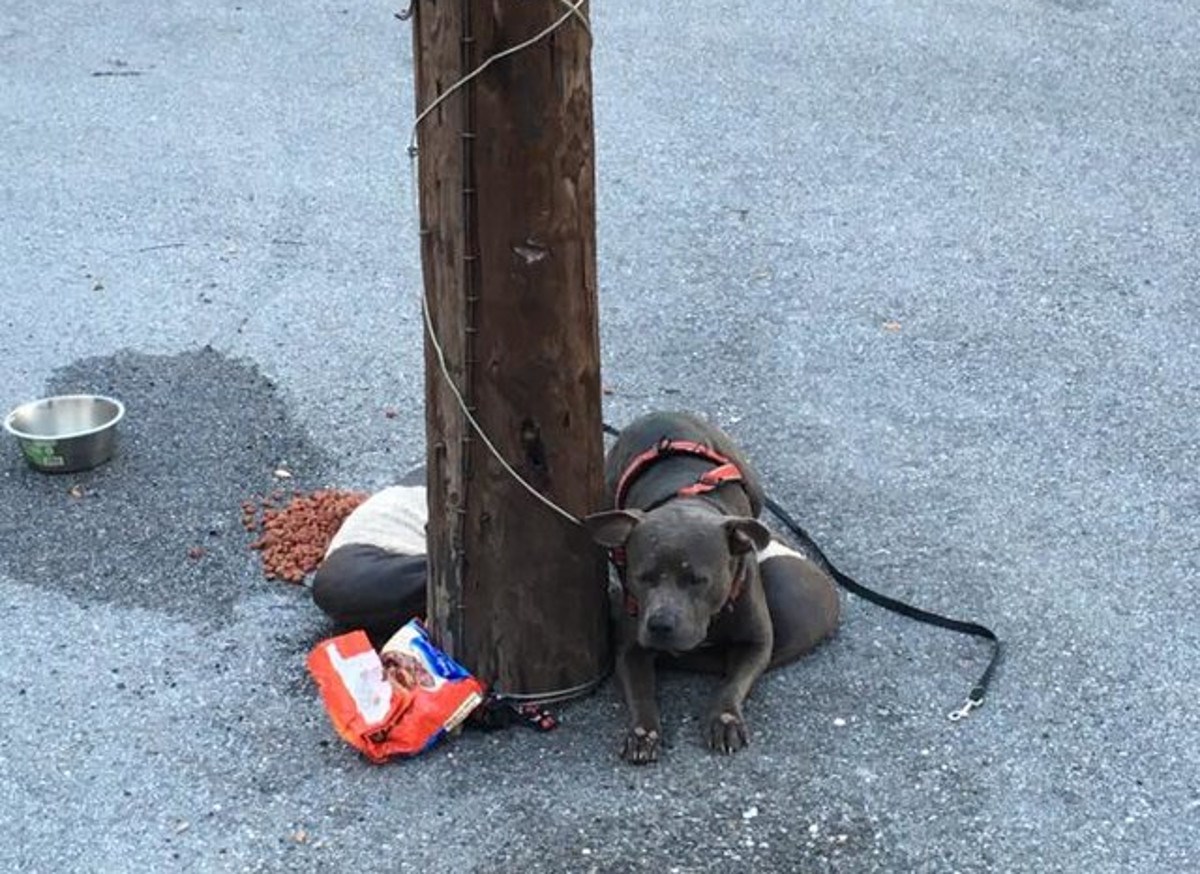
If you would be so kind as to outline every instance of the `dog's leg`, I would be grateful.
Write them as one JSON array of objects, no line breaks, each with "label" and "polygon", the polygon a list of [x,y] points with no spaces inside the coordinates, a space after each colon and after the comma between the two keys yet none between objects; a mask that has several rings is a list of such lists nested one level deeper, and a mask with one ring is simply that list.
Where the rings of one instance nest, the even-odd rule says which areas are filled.
[{"label": "dog's leg", "polygon": [[624,693],[631,720],[631,726],[624,740],[622,757],[633,764],[644,764],[657,761],[661,742],[661,722],[656,696],[655,654],[631,642],[624,647],[616,659],[616,673]]},{"label": "dog's leg", "polygon": [[752,687],[769,664],[772,650],[772,642],[769,635],[766,639],[751,643],[731,644],[727,652],[728,666],[726,678],[719,689],[711,710],[709,744],[714,751],[728,754],[745,747],[749,739],[742,711],[742,706]]}]

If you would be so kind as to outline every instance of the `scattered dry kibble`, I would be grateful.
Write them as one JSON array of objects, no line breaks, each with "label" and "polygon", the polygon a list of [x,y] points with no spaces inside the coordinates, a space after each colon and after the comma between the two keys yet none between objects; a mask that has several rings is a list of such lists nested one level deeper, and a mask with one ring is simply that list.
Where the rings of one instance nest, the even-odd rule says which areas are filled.
[{"label": "scattered dry kibble", "polygon": [[193,561],[201,559],[207,553],[203,547],[193,546],[187,550],[187,557]]},{"label": "scattered dry kibble", "polygon": [[244,501],[241,505],[242,522],[247,531],[261,535],[250,546],[260,552],[265,576],[269,579],[279,579],[298,584],[318,566],[330,541],[347,516],[368,498],[368,493],[334,489],[322,489],[309,493],[292,490],[290,500],[280,489],[254,501]]}]

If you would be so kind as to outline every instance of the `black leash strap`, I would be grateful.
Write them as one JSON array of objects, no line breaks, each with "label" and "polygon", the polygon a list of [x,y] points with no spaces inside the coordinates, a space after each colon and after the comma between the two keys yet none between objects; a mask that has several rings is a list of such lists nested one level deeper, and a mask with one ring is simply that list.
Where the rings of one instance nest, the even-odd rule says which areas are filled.
[{"label": "black leash strap", "polygon": [[1001,659],[1003,644],[993,631],[982,624],[950,618],[915,607],[867,588],[836,568],[808,534],[776,501],[767,496],[764,504],[788,529],[808,556],[819,564],[846,590],[890,611],[926,624],[984,639],[992,643],[992,653],[986,668],[970,692],[963,706],[949,714],[950,720],[956,722],[966,718],[975,709],[982,706],[993,674]]}]

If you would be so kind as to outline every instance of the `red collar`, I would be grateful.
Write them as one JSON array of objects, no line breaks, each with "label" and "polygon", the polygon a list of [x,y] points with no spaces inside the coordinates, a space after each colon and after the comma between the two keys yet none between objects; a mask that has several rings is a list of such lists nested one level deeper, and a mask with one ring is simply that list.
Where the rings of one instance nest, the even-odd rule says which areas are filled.
[{"label": "red collar", "polygon": [[740,482],[745,479],[735,463],[703,443],[683,440],[670,440],[663,438],[656,445],[633,458],[626,467],[618,481],[614,499],[615,509],[623,509],[628,492],[637,478],[662,457],[677,455],[692,455],[712,462],[717,466],[706,472],[694,483],[677,490],[676,496],[686,497],[711,492],[727,482]]}]

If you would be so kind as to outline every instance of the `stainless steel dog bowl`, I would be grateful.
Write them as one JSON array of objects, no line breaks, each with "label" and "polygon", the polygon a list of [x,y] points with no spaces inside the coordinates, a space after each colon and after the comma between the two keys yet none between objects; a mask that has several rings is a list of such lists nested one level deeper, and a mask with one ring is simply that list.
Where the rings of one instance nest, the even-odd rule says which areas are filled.
[{"label": "stainless steel dog bowl", "polygon": [[27,461],[37,470],[53,473],[65,473],[90,469],[106,461],[112,456],[116,441],[116,427],[125,414],[124,406],[119,400],[97,395],[68,395],[40,399],[18,407],[8,414],[4,421],[4,429],[15,436]]}]

